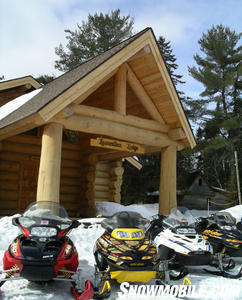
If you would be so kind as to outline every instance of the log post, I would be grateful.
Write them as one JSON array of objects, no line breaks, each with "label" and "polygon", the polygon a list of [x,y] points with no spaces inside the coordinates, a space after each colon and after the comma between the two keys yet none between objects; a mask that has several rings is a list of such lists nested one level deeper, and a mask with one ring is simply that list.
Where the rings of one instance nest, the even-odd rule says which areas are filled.
[{"label": "log post", "polygon": [[60,178],[61,160],[62,138],[62,134],[63,126],[60,124],[54,123],[50,123],[45,126],[42,137],[42,145],[40,163],[38,180],[37,193],[37,201],[48,201],[59,202]]},{"label": "log post", "polygon": [[161,165],[160,182],[159,205],[159,214],[161,214],[166,215],[170,213],[171,208],[176,206],[177,205],[176,194],[176,153],[177,151],[175,146],[172,145],[162,149],[161,156]]},{"label": "log post", "polygon": [[126,115],[126,77],[127,69],[125,65],[122,65],[115,76],[114,93],[114,110],[119,113],[123,115]]}]

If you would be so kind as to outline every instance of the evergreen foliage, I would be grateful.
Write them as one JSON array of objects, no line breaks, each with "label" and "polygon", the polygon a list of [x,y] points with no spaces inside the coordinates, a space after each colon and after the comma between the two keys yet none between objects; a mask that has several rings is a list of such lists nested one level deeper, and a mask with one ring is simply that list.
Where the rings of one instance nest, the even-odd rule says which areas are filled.
[{"label": "evergreen foliage", "polygon": [[52,75],[48,75],[44,74],[45,75],[40,75],[36,78],[35,79],[40,83],[44,85],[45,85],[50,82],[54,80],[56,77],[54,75],[50,76]]},{"label": "evergreen foliage", "polygon": [[[241,38],[241,33],[237,33],[222,25],[218,25],[211,28],[207,33],[202,35],[202,38],[198,42],[203,55],[195,54],[194,59],[198,66],[189,67],[189,71],[190,75],[204,85],[204,89],[200,95],[202,98],[193,100],[188,99],[187,104],[190,105],[192,118],[200,120],[200,127],[197,133],[198,139],[198,145],[195,150],[201,154],[199,166],[203,173],[205,180],[211,185],[217,186],[225,189],[233,186],[232,182],[235,178],[234,174],[235,170],[234,165],[234,151],[237,150],[241,161],[242,156],[241,145],[241,127],[242,105],[241,91],[242,85],[242,46],[238,45]],[[242,172],[240,163],[240,173]]]},{"label": "evergreen foliage", "polygon": [[62,44],[55,48],[55,53],[59,56],[59,60],[55,60],[55,68],[61,71],[68,71],[78,66],[85,61],[103,52],[116,45],[122,41],[132,36],[132,33],[134,21],[129,15],[121,17],[119,9],[112,11],[110,15],[101,13],[100,14],[88,15],[88,22],[83,21],[81,25],[77,24],[77,28],[74,32],[68,29],[64,31],[67,33],[66,39],[68,40],[66,47],[66,51]]}]

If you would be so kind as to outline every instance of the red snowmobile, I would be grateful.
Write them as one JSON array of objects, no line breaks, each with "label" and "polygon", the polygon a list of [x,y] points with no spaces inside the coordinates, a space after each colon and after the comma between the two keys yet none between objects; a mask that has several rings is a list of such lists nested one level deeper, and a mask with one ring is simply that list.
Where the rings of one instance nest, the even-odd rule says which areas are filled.
[{"label": "red snowmobile", "polygon": [[67,234],[71,229],[76,228],[81,224],[77,221],[73,221],[69,218],[65,209],[59,203],[42,201],[32,203],[20,217],[16,217],[12,219],[13,225],[18,226],[23,233],[16,237],[5,252],[3,259],[3,271],[0,271],[2,279],[0,279],[0,287],[8,280],[25,278],[30,281],[39,282],[47,282],[53,280],[61,280],[68,281],[72,284],[71,291],[76,300],[84,300],[93,298],[94,294],[91,282],[87,280],[84,291],[80,291],[80,272],[77,270],[78,266],[78,255],[75,247]]}]

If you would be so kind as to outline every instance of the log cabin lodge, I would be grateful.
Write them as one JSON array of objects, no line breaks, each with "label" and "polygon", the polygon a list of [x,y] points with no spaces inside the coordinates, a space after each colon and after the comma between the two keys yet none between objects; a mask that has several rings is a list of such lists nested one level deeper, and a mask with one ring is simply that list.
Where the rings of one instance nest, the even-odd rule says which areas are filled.
[{"label": "log cabin lodge", "polygon": [[[0,216],[9,215],[24,211],[28,204],[34,201],[51,201],[60,202],[67,210],[71,217],[95,216],[95,201],[109,201],[120,202],[120,193],[123,173],[122,160],[144,154],[161,152],[160,190],[159,197],[159,213],[166,214],[176,203],[176,152],[186,148],[195,147],[195,140],[189,124],[156,42],[152,29],[147,28],[103,53],[83,63],[76,68],[62,75],[46,85],[42,86],[31,76],[0,82]],[[1,116],[6,103],[15,103],[15,108]]]}]

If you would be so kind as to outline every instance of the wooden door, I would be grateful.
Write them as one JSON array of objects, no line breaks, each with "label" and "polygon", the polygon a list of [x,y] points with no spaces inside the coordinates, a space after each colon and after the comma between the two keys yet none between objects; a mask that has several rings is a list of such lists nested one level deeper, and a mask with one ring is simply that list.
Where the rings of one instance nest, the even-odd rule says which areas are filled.
[{"label": "wooden door", "polygon": [[20,173],[20,186],[19,203],[18,208],[19,206],[19,211],[22,212],[26,209],[29,204],[36,201],[37,185],[38,177],[39,163],[34,161],[29,161],[25,162],[21,162]]}]

